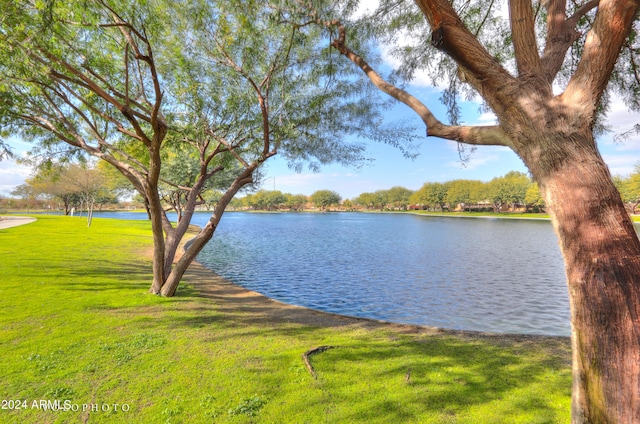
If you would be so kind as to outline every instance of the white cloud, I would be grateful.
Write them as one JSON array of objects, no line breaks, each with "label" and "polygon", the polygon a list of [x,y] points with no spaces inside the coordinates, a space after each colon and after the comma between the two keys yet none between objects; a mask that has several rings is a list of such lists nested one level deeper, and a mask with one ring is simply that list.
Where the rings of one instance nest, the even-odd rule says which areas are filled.
[{"label": "white cloud", "polygon": [[602,156],[609,168],[612,175],[616,175],[625,177],[629,175],[634,172],[635,165],[640,163],[640,155],[614,155],[606,154]]},{"label": "white cloud", "polygon": [[482,125],[493,125],[497,124],[497,116],[492,112],[484,112],[477,118],[475,124]]},{"label": "white cloud", "polygon": [[[463,162],[459,160],[447,162],[447,166],[459,170],[473,170],[481,168],[488,164],[500,161],[502,159],[502,155],[507,149],[507,148],[495,146],[482,146],[471,153],[467,162]],[[455,151],[457,155],[458,149],[457,142],[448,141],[447,146],[450,150]],[[470,152],[471,146],[465,146],[466,152]]]},{"label": "white cloud", "polygon": [[17,164],[14,160],[5,160],[0,162],[0,194],[5,195],[9,195],[11,191],[15,189],[15,187],[24,183],[26,178],[28,178],[32,172],[31,168],[26,166]]},{"label": "white cloud", "polygon": [[628,136],[623,140],[618,142],[614,141],[617,135],[632,130],[635,124],[640,124],[640,113],[629,111],[627,107],[619,97],[612,100],[606,122],[612,131],[601,137],[598,141],[603,157],[613,175],[627,176],[633,172],[635,167],[640,161],[640,135],[633,131],[629,132]]},{"label": "white cloud", "polygon": [[[381,53],[381,57],[385,65],[386,65],[393,69],[396,69],[400,67],[402,63],[398,58],[393,56],[391,52],[393,47],[406,46],[412,44],[412,38],[407,34],[400,33],[397,37],[398,40],[395,46],[388,46],[386,45],[380,46]],[[407,83],[412,87],[417,87],[421,88],[428,87],[434,87],[433,76],[425,70],[419,69],[414,74],[412,80]],[[441,91],[446,88],[446,84],[443,83],[436,86],[437,91]]]},{"label": "white cloud", "polygon": [[[609,113],[608,112],[606,122],[611,128],[614,134],[610,134],[606,136],[606,139],[613,140],[613,135],[627,131],[633,128],[635,124],[640,124],[640,113],[638,112],[629,111],[623,100],[619,98],[614,98],[611,103]],[[634,133],[629,137],[628,142],[640,143],[640,135]]]},{"label": "white cloud", "polygon": [[621,141],[617,143],[611,143],[613,148],[617,152],[634,152],[638,155],[640,155],[640,135],[634,131],[630,132],[628,137]]}]

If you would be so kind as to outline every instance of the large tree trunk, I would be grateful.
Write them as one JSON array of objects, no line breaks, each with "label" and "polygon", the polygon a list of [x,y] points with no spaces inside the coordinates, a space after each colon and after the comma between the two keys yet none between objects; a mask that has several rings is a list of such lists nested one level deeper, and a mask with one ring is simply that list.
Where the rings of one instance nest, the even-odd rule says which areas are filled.
[{"label": "large tree trunk", "polygon": [[572,134],[539,135],[535,143],[519,151],[540,187],[557,233],[565,262],[571,311],[572,328],[573,368],[572,420],[576,423],[639,423],[640,417],[640,242],[607,167],[597,150],[590,128],[585,128]]},{"label": "large tree trunk", "polygon": [[214,215],[196,237],[190,241],[188,247],[174,266],[165,283],[163,286],[160,294],[163,296],[173,296],[185,272],[203,248],[212,238],[220,218]]}]

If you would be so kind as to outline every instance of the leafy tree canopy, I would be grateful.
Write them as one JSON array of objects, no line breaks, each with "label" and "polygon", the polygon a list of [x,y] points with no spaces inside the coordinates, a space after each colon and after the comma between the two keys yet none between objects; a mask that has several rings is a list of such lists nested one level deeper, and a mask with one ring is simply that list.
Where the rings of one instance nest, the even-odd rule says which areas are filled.
[{"label": "leafy tree canopy", "polygon": [[320,207],[323,210],[329,206],[339,204],[342,199],[340,195],[336,192],[331,190],[319,190],[315,192],[309,197],[311,201],[316,207]]}]

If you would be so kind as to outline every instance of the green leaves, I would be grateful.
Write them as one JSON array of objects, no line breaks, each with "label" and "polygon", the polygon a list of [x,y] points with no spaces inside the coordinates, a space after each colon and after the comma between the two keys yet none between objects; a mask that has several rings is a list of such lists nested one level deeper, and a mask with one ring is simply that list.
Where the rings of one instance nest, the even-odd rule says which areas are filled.
[{"label": "green leaves", "polygon": [[[363,160],[364,147],[360,142],[346,142],[345,135],[359,134],[401,146],[405,144],[392,136],[397,131],[381,126],[380,102],[363,81],[337,62],[343,59],[329,51],[329,40],[321,27],[304,24],[305,14],[286,1],[256,2],[169,1],[159,0],[142,2],[88,0],[68,3],[40,0],[34,3],[9,2],[1,22],[0,103],[4,125],[12,128],[16,134],[52,147],[55,139],[85,149],[110,146],[110,153],[122,160],[132,149],[122,145],[151,139],[155,130],[150,128],[152,109],[157,108],[163,94],[160,112],[170,126],[168,137],[190,134],[190,140],[231,142],[244,140],[233,149],[244,154],[263,155],[266,141],[269,150],[279,150],[296,168],[307,162],[313,168],[335,160],[348,164]],[[404,132],[401,139],[410,141],[409,132]]]},{"label": "green leaves", "polygon": [[317,207],[323,210],[332,205],[339,204],[342,199],[340,195],[336,192],[331,190],[319,190],[314,192],[310,197],[311,202]]}]

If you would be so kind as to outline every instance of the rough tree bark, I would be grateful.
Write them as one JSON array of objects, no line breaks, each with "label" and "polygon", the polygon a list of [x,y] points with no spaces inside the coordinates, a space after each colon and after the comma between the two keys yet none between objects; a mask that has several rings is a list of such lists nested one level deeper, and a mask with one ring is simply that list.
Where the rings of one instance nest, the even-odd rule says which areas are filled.
[{"label": "rough tree bark", "polygon": [[196,237],[189,241],[189,246],[178,260],[169,274],[160,292],[162,296],[173,296],[183,276],[187,269],[204,247],[211,239],[219,223],[226,208],[233,198],[242,187],[253,182],[253,173],[257,165],[245,170],[241,175],[237,177],[229,188],[217,203],[215,208],[208,222],[201,230]]},{"label": "rough tree bark", "polygon": [[541,188],[558,235],[565,262],[570,299],[572,327],[573,369],[573,391],[572,420],[577,423],[637,423],[640,417],[640,333],[640,243],[605,164],[597,150],[590,131],[586,129],[581,135],[577,134],[575,140],[567,140],[564,135],[555,137],[554,146],[562,145],[562,149],[549,149],[536,161],[529,160],[527,151],[523,154]]},{"label": "rough tree bark", "polygon": [[[479,92],[498,117],[499,125],[482,127],[448,126],[439,121],[425,105],[405,91],[386,82],[359,56],[347,47],[345,28],[335,21],[322,23],[339,29],[333,46],[360,68],[379,89],[409,106],[423,119],[429,135],[476,145],[507,145],[522,158],[541,190],[557,234],[565,262],[572,320],[573,372],[572,419],[573,423],[640,423],[640,242],[605,163],[598,152],[592,131],[595,120],[595,112],[611,75],[617,57],[640,6],[639,0],[606,0],[585,2],[573,16],[566,16],[566,0],[550,0],[544,3],[548,12],[546,41],[543,52],[539,54],[535,33],[531,1],[509,0],[510,16],[518,76],[512,76],[488,53],[461,21],[448,0],[415,0],[432,28],[431,43],[457,62],[461,76]],[[575,23],[593,7],[599,7],[594,24],[587,36],[581,60],[564,93],[558,96],[553,94],[551,85],[561,67],[567,51],[576,38]]]}]

